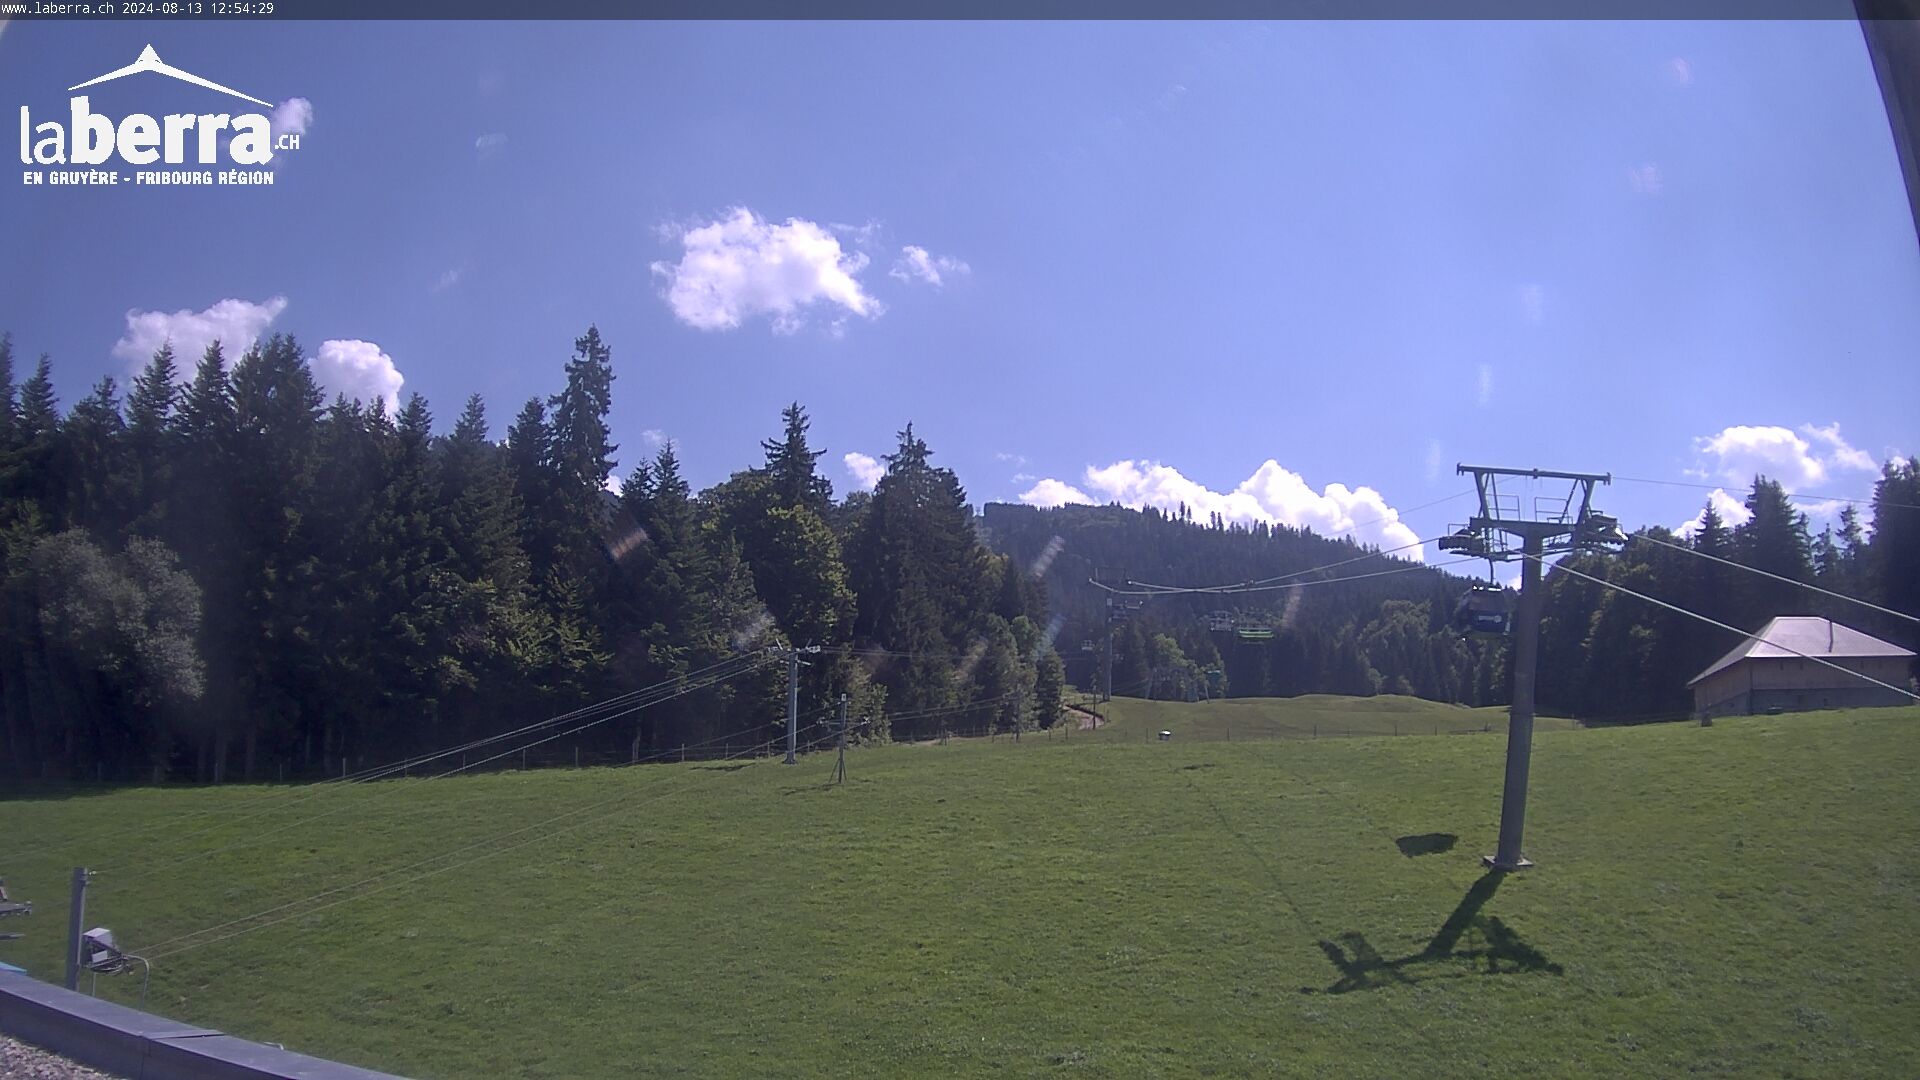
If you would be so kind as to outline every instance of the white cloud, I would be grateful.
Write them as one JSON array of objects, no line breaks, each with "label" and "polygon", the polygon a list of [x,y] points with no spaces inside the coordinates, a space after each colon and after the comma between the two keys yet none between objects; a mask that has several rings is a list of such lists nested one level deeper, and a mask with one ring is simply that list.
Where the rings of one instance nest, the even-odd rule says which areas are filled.
[{"label": "white cloud", "polygon": [[[1311,529],[1325,536],[1350,536],[1360,542],[1391,548],[1416,542],[1420,537],[1398,520],[1398,514],[1376,490],[1364,486],[1352,489],[1335,482],[1318,493],[1300,476],[1270,459],[1231,492],[1216,492],[1157,462],[1124,460],[1102,468],[1089,466],[1084,472],[1085,491],[1050,478],[1041,481],[1019,498],[1028,505],[1055,506],[1073,502],[1092,503],[1102,499],[1137,509],[1149,506],[1175,513],[1183,503],[1198,520],[1217,512],[1229,523],[1249,524],[1259,522]],[[1402,553],[1403,558],[1422,560],[1421,548]]]},{"label": "white cloud", "polygon": [[651,450],[657,451],[669,442],[669,436],[661,429],[647,429],[642,431],[640,437],[644,445]]},{"label": "white cloud", "polygon": [[1789,493],[1817,487],[1827,482],[1833,470],[1873,472],[1878,468],[1870,455],[1847,444],[1837,422],[1822,428],[1804,424],[1798,432],[1782,426],[1731,426],[1714,435],[1696,438],[1693,445],[1702,458],[1697,473],[1737,486],[1749,485],[1755,475],[1765,475],[1779,482]]},{"label": "white cloud", "polygon": [[[870,221],[865,224],[857,226],[843,223],[831,223],[828,228],[836,233],[846,236],[852,243],[853,247],[863,252],[877,253],[882,245],[883,224],[875,221]],[[668,237],[669,241],[677,238],[677,234]]]},{"label": "white cloud", "polygon": [[1681,87],[1689,86],[1693,80],[1693,71],[1691,63],[1687,59],[1680,57],[1673,57],[1667,63],[1667,74],[1674,84]]},{"label": "white cloud", "polygon": [[384,402],[389,412],[398,411],[398,394],[405,380],[393,360],[374,343],[355,339],[335,339],[321,342],[312,362],[314,377],[330,399],[336,394],[368,403],[378,399]]},{"label": "white cloud", "polygon": [[1663,187],[1661,171],[1657,164],[1649,163],[1628,169],[1628,182],[1630,189],[1639,194],[1652,195],[1660,193]]},{"label": "white cloud", "polygon": [[1018,496],[1020,502],[1027,505],[1052,508],[1070,504],[1093,505],[1096,501],[1080,490],[1056,479],[1040,479],[1032,488]]},{"label": "white cloud", "polygon": [[314,110],[309,100],[302,97],[294,97],[281,102],[275,109],[270,118],[271,133],[276,137],[283,134],[303,135],[307,132],[314,118]]},{"label": "white cloud", "polygon": [[[283,135],[305,135],[313,122],[314,110],[307,98],[295,97],[281,102],[273,111],[269,120],[271,133],[276,141]],[[290,159],[291,155],[276,151],[269,164],[270,169],[277,170]]]},{"label": "white cloud", "polygon": [[1490,405],[1493,392],[1493,366],[1488,363],[1480,363],[1477,370],[1477,402],[1482,408]]},{"label": "white cloud", "polygon": [[188,379],[208,346],[217,339],[231,362],[253,345],[288,305],[285,296],[274,296],[261,304],[229,297],[199,312],[180,310],[171,313],[133,309],[125,314],[126,330],[112,348],[112,354],[128,362],[133,371],[142,368],[163,343],[171,340],[181,378]]},{"label": "white cloud", "polygon": [[491,158],[501,152],[509,141],[507,134],[500,132],[493,132],[484,134],[476,138],[474,145],[477,153],[482,159]]},{"label": "white cloud", "polygon": [[432,287],[430,291],[437,294],[446,292],[458,285],[465,275],[467,267],[463,265],[450,268],[444,272]]},{"label": "white cloud", "polygon": [[769,316],[775,334],[792,334],[805,327],[808,309],[820,303],[868,318],[881,316],[885,307],[862,287],[856,277],[870,262],[865,254],[845,252],[829,228],[795,217],[782,224],[771,224],[745,208],[735,208],[726,218],[680,231],[678,238],[684,250],[678,263],[654,262],[651,272],[667,281],[664,297],[682,323],[704,330],[728,330],[757,315]]},{"label": "white cloud", "polygon": [[[1727,528],[1732,528],[1746,523],[1752,516],[1741,500],[1735,498],[1722,488],[1715,488],[1707,499]],[[1680,538],[1691,539],[1703,526],[1704,508],[1693,517],[1673,530]]]},{"label": "white cloud", "polygon": [[872,456],[856,452],[849,452],[843,455],[843,462],[857,490],[872,491],[885,473],[885,465]]},{"label": "white cloud", "polygon": [[1525,284],[1519,288],[1519,298],[1523,318],[1528,324],[1537,325],[1543,323],[1545,315],[1544,302],[1544,288],[1538,284]]},{"label": "white cloud", "polygon": [[965,262],[949,256],[933,256],[923,247],[909,245],[902,248],[902,252],[889,272],[889,276],[904,281],[920,280],[936,287],[943,287],[946,278],[970,274],[970,266]]},{"label": "white cloud", "polygon": [[1829,447],[1826,463],[1830,468],[1851,469],[1869,472],[1878,472],[1878,467],[1871,455],[1864,451],[1850,446],[1840,434],[1840,423],[1836,421],[1823,428],[1808,424],[1801,425],[1800,431]]}]

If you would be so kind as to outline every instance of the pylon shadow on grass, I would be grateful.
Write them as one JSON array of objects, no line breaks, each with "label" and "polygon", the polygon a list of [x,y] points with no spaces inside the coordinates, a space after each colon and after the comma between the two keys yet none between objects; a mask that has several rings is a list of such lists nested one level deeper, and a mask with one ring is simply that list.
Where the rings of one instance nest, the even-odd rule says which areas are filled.
[{"label": "pylon shadow on grass", "polygon": [[1318,944],[1342,977],[1323,989],[1303,988],[1304,993],[1340,994],[1397,984],[1410,985],[1438,978],[1542,972],[1560,976],[1565,970],[1524,941],[1497,916],[1481,916],[1481,910],[1496,892],[1506,873],[1494,870],[1478,879],[1423,949],[1411,955],[1391,960],[1381,955],[1360,932],[1347,932],[1336,940],[1323,940]]}]

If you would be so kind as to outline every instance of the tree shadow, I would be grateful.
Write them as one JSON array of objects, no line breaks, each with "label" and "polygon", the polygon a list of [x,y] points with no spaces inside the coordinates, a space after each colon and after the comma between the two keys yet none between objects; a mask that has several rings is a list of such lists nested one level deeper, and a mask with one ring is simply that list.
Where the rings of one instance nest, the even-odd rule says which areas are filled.
[{"label": "tree shadow", "polygon": [[741,762],[729,764],[697,765],[695,769],[701,771],[716,771],[731,772],[753,767],[751,762]]},{"label": "tree shadow", "polygon": [[1492,869],[1475,882],[1436,933],[1419,952],[1392,960],[1383,956],[1357,931],[1317,943],[1341,977],[1323,989],[1304,987],[1301,992],[1339,994],[1396,984],[1409,985],[1438,978],[1542,972],[1558,976],[1565,970],[1526,942],[1497,916],[1481,916],[1481,910],[1497,890],[1506,872]]},{"label": "tree shadow", "polygon": [[1424,855],[1444,853],[1453,849],[1459,839],[1455,834],[1437,833],[1429,833],[1398,837],[1395,842],[1401,853],[1410,858]]}]

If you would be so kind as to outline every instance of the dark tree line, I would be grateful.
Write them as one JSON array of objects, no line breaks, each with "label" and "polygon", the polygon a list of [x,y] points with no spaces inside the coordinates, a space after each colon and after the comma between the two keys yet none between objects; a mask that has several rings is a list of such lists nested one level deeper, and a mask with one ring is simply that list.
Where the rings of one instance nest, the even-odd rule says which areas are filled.
[{"label": "dark tree line", "polygon": [[[1620,555],[1579,555],[1566,566],[1752,633],[1777,616],[1820,615],[1920,652],[1920,626],[1787,583],[1798,582],[1909,614],[1920,613],[1920,469],[1912,459],[1887,463],[1871,499],[1871,535],[1852,505],[1840,511],[1838,524],[1811,534],[1807,519],[1776,480],[1758,476],[1744,504],[1750,520],[1730,529],[1709,503],[1696,533],[1687,541],[1657,527],[1640,531]],[[1686,682],[1741,642],[1740,637],[1568,573],[1548,573],[1538,692],[1542,708],[1564,715],[1595,718],[1683,716],[1692,708]],[[1662,545],[1679,545],[1788,579],[1776,581]]]},{"label": "dark tree line", "polygon": [[[324,774],[341,760],[374,763],[503,731],[633,689],[665,683],[788,645],[822,645],[803,671],[802,707],[813,720],[845,693],[869,738],[1051,724],[1064,688],[1060,661],[1045,635],[1045,590],[981,543],[963,489],[908,426],[877,490],[835,502],[798,403],[787,409],[759,464],[694,493],[670,444],[611,485],[616,446],[607,425],[615,378],[610,347],[592,328],[576,341],[558,393],[526,402],[497,442],[484,402],[474,396],[445,431],[418,394],[397,408],[324,398],[298,343],[276,335],[233,359],[213,345],[186,375],[169,347],[156,354],[125,396],[110,377],[62,416],[45,357],[17,383],[10,338],[0,341],[0,769],[13,776],[223,780]],[[579,735],[587,747],[638,754],[743,732],[762,740],[784,730],[785,672],[768,664]]]},{"label": "dark tree line", "polygon": [[[1007,730],[1052,724],[1069,681],[1091,689],[1106,636],[1105,595],[1087,582],[1101,567],[1172,585],[1246,582],[1369,555],[1371,549],[1301,530],[1114,507],[989,507],[977,518],[958,479],[908,425],[875,490],[835,500],[800,404],[786,409],[756,464],[695,493],[671,444],[611,483],[617,449],[607,424],[616,379],[610,347],[593,328],[576,341],[557,393],[525,402],[499,440],[482,400],[471,397],[449,427],[415,394],[397,409],[324,398],[298,343],[278,335],[231,359],[214,345],[186,371],[164,347],[124,393],[109,377],[62,415],[46,357],[16,381],[11,340],[0,336],[0,775],[208,780],[316,775],[488,736],[641,687],[669,685],[788,646],[820,646],[800,675],[804,716],[820,720],[843,693],[869,737],[922,738],[950,730]],[[1461,639],[1447,624],[1466,579],[1381,556],[1301,582],[1404,566],[1406,573],[1261,593],[1154,597],[1117,629],[1113,681],[1118,693],[1165,697],[1396,693],[1482,706],[1506,701],[1506,645]],[[1914,626],[1660,545],[1663,540],[1903,611],[1920,611],[1920,468],[1908,460],[1886,466],[1867,522],[1851,508],[1816,536],[1776,482],[1756,479],[1744,524],[1731,529],[1710,510],[1690,541],[1649,529],[1619,555],[1583,555],[1567,565],[1751,631],[1777,614],[1824,614],[1911,647]],[[1738,641],[1732,635],[1563,573],[1548,573],[1539,690],[1544,711],[1593,718],[1683,714],[1686,680]],[[723,737],[774,738],[784,729],[784,671],[769,663],[595,728],[574,741],[599,752],[640,755]],[[1221,619],[1262,634],[1214,629]]]}]

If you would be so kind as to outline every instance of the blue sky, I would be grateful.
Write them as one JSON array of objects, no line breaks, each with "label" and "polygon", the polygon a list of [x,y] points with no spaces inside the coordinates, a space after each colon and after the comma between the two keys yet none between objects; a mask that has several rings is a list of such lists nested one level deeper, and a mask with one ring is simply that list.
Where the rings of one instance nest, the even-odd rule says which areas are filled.
[{"label": "blue sky", "polygon": [[[64,404],[106,373],[124,378],[154,336],[294,332],[337,390],[426,394],[444,427],[471,391],[486,396],[498,435],[526,397],[556,390],[573,338],[595,322],[615,350],[615,427],[623,465],[670,436],[696,485],[753,463],[788,400],[806,403],[839,492],[855,484],[845,454],[883,455],[909,420],[979,500],[1177,502],[1388,541],[1436,533],[1468,512],[1465,499],[1410,514],[1400,527],[1367,523],[1469,487],[1451,468],[1461,460],[1729,485],[1763,468],[1801,492],[1865,497],[1881,460],[1915,451],[1920,257],[1883,107],[1856,23],[1824,23],[474,24],[15,24],[0,37],[0,100],[65,122],[67,87],[128,63],[149,43],[168,63],[290,108],[305,145],[277,161],[272,187],[181,189],[13,187],[0,203],[0,321],[23,354],[51,353]],[[96,111],[196,112],[225,107],[205,92],[148,73],[92,89]],[[1687,521],[1707,490],[1618,483],[1599,502],[1632,525]]]}]

